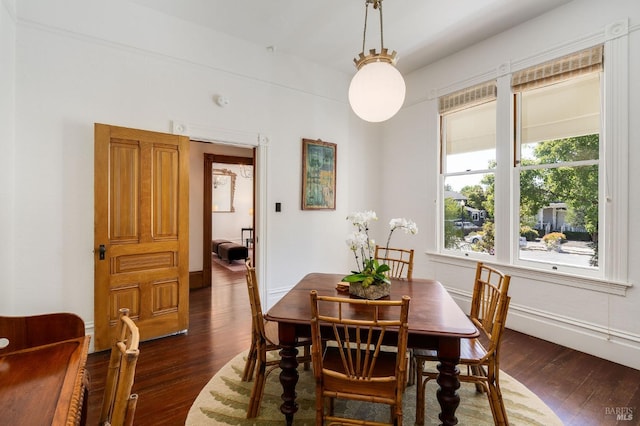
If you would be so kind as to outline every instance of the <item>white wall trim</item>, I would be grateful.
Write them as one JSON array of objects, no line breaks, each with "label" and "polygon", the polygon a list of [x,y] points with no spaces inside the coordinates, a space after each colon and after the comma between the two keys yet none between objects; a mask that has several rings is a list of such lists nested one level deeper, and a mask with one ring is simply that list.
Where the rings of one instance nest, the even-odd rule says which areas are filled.
[{"label": "white wall trim", "polygon": [[172,120],[171,125],[173,134],[189,136],[193,140],[245,147],[254,147],[260,144],[261,139],[265,139],[265,136],[257,132],[233,129],[228,129],[202,124],[194,123],[190,123],[184,120]]},{"label": "white wall trim", "polygon": [[[256,190],[255,197],[257,208],[255,212],[255,218],[257,231],[254,235],[254,258],[261,260],[255,266],[261,293],[263,295],[267,294],[268,282],[262,277],[267,277],[268,254],[266,250],[261,250],[261,247],[266,247],[267,239],[267,187],[267,165],[269,137],[262,133],[242,130],[221,128],[207,125],[187,122],[186,120],[172,120],[171,127],[174,134],[188,136],[191,140],[195,140],[219,144],[245,147],[257,147],[257,152],[255,160],[256,180]],[[263,305],[266,298],[262,297]]]},{"label": "white wall trim", "polygon": [[440,96],[500,77],[512,72],[518,71],[543,62],[586,48],[618,38],[640,29],[640,24],[628,26],[628,18],[610,23],[598,31],[572,40],[567,41],[524,58],[512,60],[495,65],[493,68],[449,85],[428,90],[425,96],[415,98],[412,102],[405,104],[403,108],[419,104],[426,101],[431,101]]},{"label": "white wall trim", "polygon": [[[514,277],[522,278],[531,281],[536,281],[556,284],[615,295],[622,296],[626,296],[626,291],[634,285],[627,282],[620,282],[612,280],[601,279],[551,272],[515,265],[497,262],[492,258],[483,258],[481,261],[488,264],[494,265],[504,272]],[[461,267],[475,268],[476,263],[479,259],[476,258],[472,259],[463,258],[457,255],[450,255],[431,252],[426,252],[427,256],[435,263],[450,265]]]},{"label": "white wall trim", "polygon": [[124,52],[128,52],[174,63],[178,63],[198,68],[212,70],[243,79],[261,83],[272,87],[276,87],[340,103],[345,105],[346,101],[335,97],[329,96],[327,91],[317,91],[307,90],[284,83],[273,81],[246,73],[235,71],[217,66],[194,60],[118,42],[68,29],[60,28],[22,18],[15,14],[14,15],[17,25],[26,28],[31,28],[40,31],[84,42],[103,46]]},{"label": "white wall trim", "polygon": [[[616,329],[612,329],[595,323],[580,320],[569,316],[559,315],[550,312],[512,303],[509,308],[509,314],[507,322],[507,328],[517,331],[570,348],[584,352],[640,370],[640,335]],[[447,288],[447,290],[461,307],[468,312],[472,294],[466,291],[454,288]]]}]

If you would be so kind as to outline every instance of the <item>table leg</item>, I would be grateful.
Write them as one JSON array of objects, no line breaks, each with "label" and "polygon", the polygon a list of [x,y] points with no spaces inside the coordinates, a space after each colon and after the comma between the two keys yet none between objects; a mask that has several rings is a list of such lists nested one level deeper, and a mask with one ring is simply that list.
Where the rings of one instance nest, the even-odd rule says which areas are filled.
[{"label": "table leg", "polygon": [[280,382],[283,388],[283,392],[281,396],[283,402],[280,408],[282,413],[285,415],[286,423],[289,426],[293,424],[293,419],[294,415],[298,410],[298,405],[295,400],[296,396],[295,388],[299,378],[297,367],[298,366],[297,357],[298,351],[293,342],[295,342],[295,337],[291,341],[291,336],[287,336],[288,333],[283,333],[282,325],[279,329],[281,349],[279,353],[281,358],[280,363],[281,372],[279,376]]},{"label": "table leg", "polygon": [[460,341],[453,338],[452,340],[441,343],[438,355],[439,364],[436,366],[439,372],[437,382],[440,386],[437,392],[437,398],[441,408],[441,412],[438,417],[444,426],[455,425],[458,423],[455,412],[460,402],[460,398],[457,392],[460,386],[459,377],[459,370],[457,366],[459,362]]}]

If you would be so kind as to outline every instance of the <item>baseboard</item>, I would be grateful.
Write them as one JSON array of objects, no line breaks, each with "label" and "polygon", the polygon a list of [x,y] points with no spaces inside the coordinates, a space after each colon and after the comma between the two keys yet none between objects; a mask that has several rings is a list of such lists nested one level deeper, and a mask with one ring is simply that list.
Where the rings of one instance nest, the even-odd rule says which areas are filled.
[{"label": "baseboard", "polygon": [[189,274],[189,288],[190,290],[195,289],[206,287],[204,283],[204,273],[201,269],[201,271],[190,271]]},{"label": "baseboard", "polygon": [[[640,335],[635,334],[609,328],[600,324],[591,323],[567,316],[563,316],[517,304],[510,303],[507,328],[601,358],[636,369],[640,370]],[[449,288],[449,292],[466,313],[470,308],[471,293]]]}]

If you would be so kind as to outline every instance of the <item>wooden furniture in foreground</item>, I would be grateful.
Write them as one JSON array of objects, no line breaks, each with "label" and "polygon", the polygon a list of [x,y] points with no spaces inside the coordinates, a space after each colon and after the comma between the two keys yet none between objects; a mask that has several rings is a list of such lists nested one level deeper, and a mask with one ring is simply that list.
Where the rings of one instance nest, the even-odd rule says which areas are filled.
[{"label": "wooden furniture in foreground", "polygon": [[[246,280],[252,316],[252,341],[242,377],[242,381],[250,381],[253,377],[257,363],[257,368],[246,418],[253,418],[258,415],[263,394],[266,377],[271,371],[279,366],[280,359],[267,361],[267,352],[281,349],[278,340],[277,323],[265,322],[263,317],[258,284],[254,266],[253,268],[248,260],[246,264],[247,269]],[[298,359],[306,364],[304,369],[308,369],[311,357],[310,352],[310,339],[300,340],[299,345],[304,346],[304,356]]]},{"label": "wooden furniture in foreground", "polygon": [[40,346],[65,340],[81,337],[85,335],[85,326],[83,320],[77,315],[70,313],[54,313],[29,316],[0,316],[0,339],[7,339],[4,344],[0,343],[0,355],[32,347]]},{"label": "wooden furniture in foreground", "polygon": [[387,264],[390,268],[388,272],[388,276],[394,278],[401,278],[412,279],[414,253],[414,249],[387,248],[382,246],[376,245],[375,249],[374,258],[381,263]]},{"label": "wooden furniture in foreground", "polygon": [[[409,297],[404,297],[400,300],[368,300],[320,296],[315,289],[310,294],[313,371],[316,385],[316,425],[336,424],[380,425],[384,423],[335,416],[334,409],[334,398],[385,404],[390,405],[390,420],[388,425],[402,425],[403,418],[402,401],[406,378],[406,353],[408,329]],[[397,352],[386,352],[381,349],[385,334],[392,329],[396,332],[397,338]],[[357,311],[357,317],[342,314]],[[326,399],[330,403],[325,407]]]},{"label": "wooden furniture in foreground", "polygon": [[[382,246],[376,245],[375,247],[374,258],[380,262],[388,265],[390,269],[387,273],[389,277],[403,279],[401,278],[412,279],[414,255],[414,249],[387,248]],[[413,385],[415,382],[415,360],[413,356],[412,350],[409,350],[410,360],[409,366],[408,385]]]},{"label": "wooden furniture in foreground", "polygon": [[[466,367],[466,373],[459,376],[459,381],[475,383],[479,392],[486,392],[488,397],[495,425],[508,425],[508,420],[499,385],[499,357],[501,341],[505,325],[510,299],[508,292],[511,277],[479,262],[477,266],[470,314],[470,318],[481,333],[480,338],[468,339],[463,340],[461,344],[461,364]],[[425,393],[426,382],[437,377],[438,372],[424,371],[425,361],[437,361],[437,354],[428,350],[416,350],[414,353],[417,365],[416,414],[416,425],[424,425]]]},{"label": "wooden furniture in foreground", "polygon": [[28,348],[0,355],[0,413],[2,413],[0,423],[8,425],[76,425],[81,423],[83,405],[85,392],[85,366],[88,352],[89,336],[80,337]]},{"label": "wooden furniture in foreground", "polygon": [[117,328],[116,340],[112,347],[107,376],[101,414],[99,424],[116,426],[127,425],[132,425],[138,398],[138,394],[131,394],[139,351],[139,331],[137,326],[129,317],[129,310],[121,307]]},{"label": "wooden furniture in foreground", "polygon": [[[408,323],[408,347],[436,350],[440,364],[438,382],[440,389],[437,395],[441,410],[440,418],[444,425],[453,425],[457,423],[455,412],[460,400],[456,390],[459,386],[457,365],[460,358],[460,341],[480,336],[477,329],[439,282],[425,279],[400,280],[392,279],[390,300],[400,300],[405,295],[411,297],[411,303],[414,309],[410,309]],[[309,292],[316,289],[319,296],[341,296],[336,287],[345,274],[312,273],[307,275],[269,310],[264,318],[278,323],[278,328],[281,350],[281,369],[280,381],[283,387],[281,410],[288,425],[293,424],[294,415],[297,410],[295,388],[298,378],[296,357],[297,353],[296,344],[298,339],[309,336],[311,331],[310,323],[311,313],[309,302]],[[397,344],[397,333],[391,331],[385,334],[384,345],[394,346]],[[344,313],[346,318],[352,311],[347,309]]]},{"label": "wooden furniture in foreground", "polygon": [[[143,425],[184,425],[187,414],[197,396],[218,370],[238,353],[249,348],[250,319],[247,310],[245,275],[234,272],[214,263],[216,285],[190,292],[190,333],[140,343],[144,356],[139,359],[136,370],[136,385],[141,401],[136,410],[136,423]],[[640,371],[515,331],[507,328],[503,336],[500,368],[539,395],[567,426],[601,426],[605,406],[640,407]],[[92,392],[90,396],[88,424],[96,424],[99,414],[103,384],[109,353],[101,352],[88,355],[87,365],[92,377]],[[551,365],[569,365],[581,372],[580,388],[576,388],[575,374],[546,374],[539,374]],[[184,358],[184,347],[189,347],[190,353],[207,355]],[[224,301],[224,310],[215,301]],[[167,392],[167,382],[171,382],[171,392]],[[223,340],[225,345],[211,345]],[[227,328],[220,324],[233,324]],[[594,392],[583,392],[586,388]],[[611,423],[615,422],[615,414]]]}]

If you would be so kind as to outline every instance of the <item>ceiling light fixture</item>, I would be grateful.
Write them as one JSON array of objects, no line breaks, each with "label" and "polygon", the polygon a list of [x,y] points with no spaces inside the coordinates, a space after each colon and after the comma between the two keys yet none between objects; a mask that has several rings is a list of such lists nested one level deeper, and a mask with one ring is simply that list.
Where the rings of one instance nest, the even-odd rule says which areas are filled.
[{"label": "ceiling light fixture", "polygon": [[[365,0],[365,19],[362,51],[354,61],[358,70],[351,81],[349,89],[349,102],[354,112],[365,121],[374,122],[382,122],[394,116],[399,110],[404,102],[406,87],[402,75],[395,67],[397,51],[388,54],[388,49],[384,47],[383,30],[382,0]],[[369,49],[369,54],[365,55],[367,24],[369,5],[379,11],[381,45],[379,54],[375,49]]]}]

